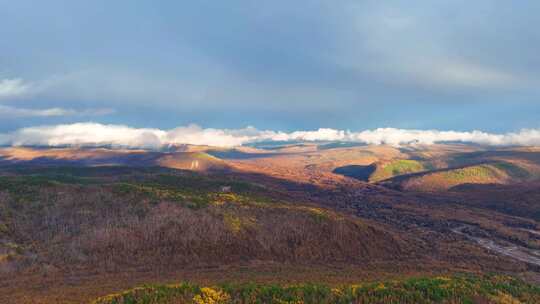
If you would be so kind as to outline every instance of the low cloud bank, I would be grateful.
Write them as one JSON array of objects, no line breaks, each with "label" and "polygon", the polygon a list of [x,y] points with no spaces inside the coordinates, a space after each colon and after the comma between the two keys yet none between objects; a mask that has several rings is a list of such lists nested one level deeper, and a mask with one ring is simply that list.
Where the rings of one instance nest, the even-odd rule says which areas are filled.
[{"label": "low cloud bank", "polygon": [[413,130],[389,128],[381,128],[356,132],[323,128],[312,131],[281,132],[260,130],[250,127],[239,129],[224,129],[202,128],[196,125],[175,128],[170,130],[163,130],[151,128],[136,128],[120,125],[107,125],[96,123],[76,123],[51,126],[42,126],[23,128],[10,133],[0,134],[0,144],[12,146],[82,146],[86,147],[99,146],[108,146],[130,148],[158,149],[181,144],[204,145],[223,147],[231,147],[264,141],[333,141],[354,142],[377,145],[386,144],[395,146],[417,144],[431,144],[447,142],[459,142],[498,146],[514,145],[527,146],[540,146],[540,129],[525,129],[514,133],[496,134],[477,131],[465,132],[430,130]]}]

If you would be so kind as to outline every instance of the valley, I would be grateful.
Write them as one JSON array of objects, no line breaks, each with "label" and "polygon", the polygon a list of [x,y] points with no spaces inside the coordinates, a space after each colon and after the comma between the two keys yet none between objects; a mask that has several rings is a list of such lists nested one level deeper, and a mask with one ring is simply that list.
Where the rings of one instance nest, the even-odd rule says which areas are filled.
[{"label": "valley", "polygon": [[516,277],[534,284],[540,281],[540,228],[538,224],[540,185],[540,150],[519,147],[497,149],[466,145],[400,146],[343,146],[309,142],[270,148],[242,147],[231,149],[193,146],[173,147],[166,151],[72,148],[41,149],[31,148],[8,148],[0,150],[0,287],[10,292],[0,295],[1,303],[54,303],[63,295],[62,303],[88,302],[105,295],[144,284],[169,284],[189,281],[203,286],[228,283],[301,284],[312,282],[332,286],[415,277],[431,278],[441,275],[482,275],[492,273]]}]

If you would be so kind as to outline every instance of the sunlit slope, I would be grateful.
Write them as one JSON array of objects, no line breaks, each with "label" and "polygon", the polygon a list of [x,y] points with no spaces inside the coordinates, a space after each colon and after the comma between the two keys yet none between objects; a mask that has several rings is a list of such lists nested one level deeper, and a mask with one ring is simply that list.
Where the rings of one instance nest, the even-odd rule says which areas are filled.
[{"label": "sunlit slope", "polygon": [[491,149],[478,147],[447,145],[435,145],[433,146],[407,147],[400,150],[402,154],[396,155],[392,158],[383,158],[368,165],[351,165],[338,168],[334,171],[336,173],[374,183],[396,187],[404,190],[427,191],[444,191],[463,184],[513,184],[538,181],[540,177],[540,152],[534,148],[522,148],[518,147],[512,148]]},{"label": "sunlit slope", "polygon": [[417,160],[403,159],[400,159],[387,162],[383,162],[376,165],[376,170],[369,178],[370,181],[374,182],[387,179],[396,176],[413,173],[425,171],[431,169],[431,166],[423,162]]},{"label": "sunlit slope", "polygon": [[112,294],[95,300],[92,304],[131,304],[147,303],[158,304],[191,303],[195,304],[210,303],[230,304],[235,303],[251,304],[260,303],[310,303],[314,304],[355,303],[398,303],[402,304],[435,303],[516,303],[540,303],[540,288],[507,276],[481,276],[459,275],[457,276],[447,276],[406,279],[408,280],[377,282],[335,287],[313,284],[288,286],[276,285],[245,284],[241,285],[229,284],[204,287],[187,283],[172,285],[154,285],[137,288],[116,294]]},{"label": "sunlit slope", "polygon": [[217,170],[221,170],[229,168],[229,165],[224,161],[216,157],[211,155],[204,152],[184,152],[180,153],[176,153],[164,154],[160,158],[156,160],[156,165],[171,168],[198,171]]},{"label": "sunlit slope", "polygon": [[369,165],[350,165],[334,168],[333,173],[368,182],[376,182],[388,179],[397,176],[414,173],[426,171],[432,167],[429,164],[415,160],[402,159],[380,162],[376,162]]},{"label": "sunlit slope", "polygon": [[399,185],[400,189],[419,191],[444,191],[463,184],[504,184],[519,183],[537,179],[539,175],[535,169],[516,163],[497,161],[499,162],[491,162],[455,168],[438,170],[422,173],[399,177],[387,182],[389,184]]},{"label": "sunlit slope", "polygon": [[65,148],[43,149],[18,147],[20,148],[8,148],[0,149],[0,165],[7,166],[19,165],[30,166],[112,166],[150,167],[159,166],[196,171],[219,170],[229,169],[229,167],[226,162],[205,152],[208,147],[182,147],[181,151],[156,151],[134,150],[99,148]]}]

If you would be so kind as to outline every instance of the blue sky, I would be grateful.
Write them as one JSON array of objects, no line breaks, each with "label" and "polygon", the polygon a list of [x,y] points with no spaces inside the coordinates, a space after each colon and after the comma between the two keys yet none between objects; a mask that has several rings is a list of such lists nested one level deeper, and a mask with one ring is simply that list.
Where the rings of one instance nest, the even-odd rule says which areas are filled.
[{"label": "blue sky", "polygon": [[247,126],[288,132],[324,128],[359,130],[389,127],[406,129],[477,130],[500,133],[540,128],[540,28],[537,17],[540,7],[539,1],[267,1],[57,1],[0,1],[0,132],[9,132],[26,127],[91,122],[143,128],[169,129],[194,123],[207,128],[242,128]]}]

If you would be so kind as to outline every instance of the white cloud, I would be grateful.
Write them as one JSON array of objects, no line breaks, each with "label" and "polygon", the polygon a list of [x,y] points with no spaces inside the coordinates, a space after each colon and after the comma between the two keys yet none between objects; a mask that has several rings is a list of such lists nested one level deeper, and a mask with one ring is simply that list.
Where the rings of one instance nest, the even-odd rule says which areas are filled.
[{"label": "white cloud", "polygon": [[38,109],[21,108],[2,105],[0,105],[0,117],[20,118],[21,117],[44,117],[67,116],[91,116],[104,115],[109,114],[115,112],[111,109],[88,109],[77,111],[79,110],[61,108],[57,107],[54,108]]},{"label": "white cloud", "polygon": [[83,146],[93,146],[109,144],[119,146],[147,148],[156,148],[160,147],[167,132],[156,129],[137,129],[119,125],[105,125],[94,123],[76,123],[63,125],[22,128],[12,133],[2,136],[4,143],[16,146],[27,145],[62,146],[66,145]]},{"label": "white cloud", "polygon": [[166,145],[175,144],[185,144],[183,143],[198,145],[227,146],[239,146],[243,144],[254,140],[261,135],[260,132],[252,128],[241,129],[237,130],[205,129],[203,129],[196,125],[190,125],[186,127],[179,127],[166,132],[166,135],[162,144]]},{"label": "white cloud", "polygon": [[61,116],[71,114],[69,110],[64,109],[60,108],[36,109],[17,108],[8,106],[0,105],[0,117],[40,117],[57,116]]},{"label": "white cloud", "polygon": [[0,79],[0,99],[16,98],[28,93],[30,90],[31,85],[19,78],[12,79]]},{"label": "white cloud", "polygon": [[163,130],[151,128],[133,128],[122,125],[105,125],[97,123],[76,123],[63,125],[30,127],[4,134],[0,134],[0,144],[18,146],[24,145],[61,146],[96,146],[109,145],[115,147],[154,149],[180,144],[206,145],[222,147],[232,147],[260,141],[349,141],[377,145],[386,144],[396,146],[414,144],[431,144],[447,142],[462,142],[498,146],[512,145],[533,146],[540,145],[540,130],[534,129],[525,129],[515,133],[495,134],[478,131],[465,132],[430,130],[412,130],[389,128],[382,128],[355,132],[323,128],[312,131],[279,132],[267,130],[259,130],[252,127],[241,129],[222,129],[202,128],[196,125],[191,125],[168,130]]}]

